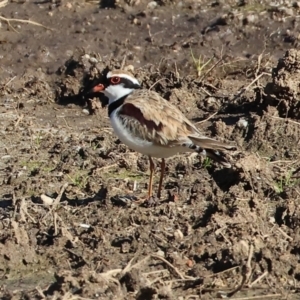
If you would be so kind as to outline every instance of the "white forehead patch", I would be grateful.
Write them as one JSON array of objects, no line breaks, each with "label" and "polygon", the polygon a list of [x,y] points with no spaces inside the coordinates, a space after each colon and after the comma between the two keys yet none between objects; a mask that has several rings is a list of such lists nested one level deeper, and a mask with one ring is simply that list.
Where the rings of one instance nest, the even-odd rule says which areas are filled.
[{"label": "white forehead patch", "polygon": [[112,78],[110,77],[117,76],[123,78],[125,78],[131,81],[135,84],[136,84],[140,85],[139,81],[134,77],[127,74],[122,73],[114,74],[113,75],[113,71],[112,73],[111,71],[107,73],[107,78]]}]

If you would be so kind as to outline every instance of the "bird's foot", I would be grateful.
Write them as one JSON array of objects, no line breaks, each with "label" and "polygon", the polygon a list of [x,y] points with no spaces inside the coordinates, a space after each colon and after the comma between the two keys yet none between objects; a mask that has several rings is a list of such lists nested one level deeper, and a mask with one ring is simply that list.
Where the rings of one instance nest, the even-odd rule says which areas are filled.
[{"label": "bird's foot", "polygon": [[150,198],[148,195],[148,197],[137,200],[135,203],[140,203],[142,206],[147,207],[151,207],[156,206],[158,202],[158,198],[154,196],[150,196]]},{"label": "bird's foot", "polygon": [[149,197],[144,201],[143,206],[148,207],[152,207],[156,206],[158,202],[158,198],[154,196],[151,196]]}]

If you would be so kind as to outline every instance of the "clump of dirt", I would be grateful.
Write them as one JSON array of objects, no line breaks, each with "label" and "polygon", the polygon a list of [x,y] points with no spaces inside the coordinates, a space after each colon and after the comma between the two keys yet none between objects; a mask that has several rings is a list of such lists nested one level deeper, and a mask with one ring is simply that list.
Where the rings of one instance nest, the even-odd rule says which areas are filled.
[{"label": "clump of dirt", "polygon": [[284,57],[279,60],[277,66],[273,69],[272,74],[272,82],[267,84],[264,91],[265,95],[263,98],[263,102],[265,106],[271,105],[272,106],[276,106],[281,117],[289,117],[299,119],[300,117],[300,54],[300,50],[295,49],[291,49],[286,52]]},{"label": "clump of dirt", "polygon": [[[204,83],[191,80],[197,76],[190,76],[189,78],[181,77],[171,68],[167,68],[163,63],[158,69],[151,66],[147,68],[140,68],[136,69],[131,65],[124,65],[124,62],[114,59],[102,59],[99,53],[84,53],[78,52],[71,57],[63,66],[59,68],[57,72],[60,76],[56,83],[56,102],[61,105],[65,105],[69,107],[76,105],[84,106],[88,107],[90,114],[97,114],[101,108],[107,105],[107,98],[101,93],[94,94],[90,93],[91,87],[97,82],[103,80],[109,70],[118,69],[122,67],[126,70],[131,71],[143,85],[144,88],[149,88],[161,94],[164,98],[173,102],[174,104],[182,106],[183,111],[188,117],[193,118],[197,112],[196,103],[193,99],[198,96],[198,103],[207,98],[198,90]],[[202,101],[202,108],[208,108],[208,102]],[[101,104],[99,106],[99,99]]]},{"label": "clump of dirt", "polygon": [[[56,83],[56,101],[62,105],[72,105],[76,104],[82,106],[88,106],[90,114],[96,113],[98,108],[100,108],[96,101],[91,101],[92,96],[89,90],[97,80],[101,80],[105,74],[105,70],[117,68],[120,68],[120,62],[112,59],[104,61],[99,53],[88,53],[77,51],[63,66],[59,68],[57,72],[60,76],[59,80]],[[107,99],[101,93],[97,95],[104,107],[107,103]]]}]

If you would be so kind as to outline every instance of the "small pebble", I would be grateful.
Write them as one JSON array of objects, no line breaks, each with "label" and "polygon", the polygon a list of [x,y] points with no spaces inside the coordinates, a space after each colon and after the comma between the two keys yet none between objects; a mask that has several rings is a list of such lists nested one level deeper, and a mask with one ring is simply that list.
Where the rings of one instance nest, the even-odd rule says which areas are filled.
[{"label": "small pebble", "polygon": [[91,227],[90,225],[81,223],[81,224],[78,225],[83,228],[87,228],[87,229]]},{"label": "small pebble", "polygon": [[97,64],[98,62],[98,60],[96,58],[92,57],[90,57],[88,61],[92,64]]},{"label": "small pebble", "polygon": [[54,199],[44,194],[43,193],[40,197],[44,205],[45,205],[49,206],[53,204],[54,200]]},{"label": "small pebble", "polygon": [[182,230],[177,229],[176,231],[175,229],[174,236],[175,240],[179,241],[183,239],[184,236],[182,232],[180,231]]},{"label": "small pebble", "polygon": [[258,16],[253,14],[249,15],[245,18],[245,20],[247,23],[248,24],[256,22],[258,20]]},{"label": "small pebble", "polygon": [[165,255],[164,251],[160,250],[159,250],[155,253],[158,255],[162,257],[165,257]]},{"label": "small pebble", "polygon": [[148,9],[155,9],[157,6],[158,5],[156,1],[150,1],[147,6]]},{"label": "small pebble", "polygon": [[247,128],[248,126],[248,121],[242,118],[240,119],[239,120],[236,124],[238,128]]}]

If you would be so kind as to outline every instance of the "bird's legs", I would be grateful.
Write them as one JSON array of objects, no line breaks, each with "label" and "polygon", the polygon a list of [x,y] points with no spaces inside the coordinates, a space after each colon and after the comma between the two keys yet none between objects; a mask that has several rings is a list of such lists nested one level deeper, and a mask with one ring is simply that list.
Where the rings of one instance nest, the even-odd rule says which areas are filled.
[{"label": "bird's legs", "polygon": [[[148,192],[148,197],[147,201],[153,201],[152,196],[152,195],[153,189],[152,191],[153,185],[153,177],[155,169],[155,165],[153,161],[151,156],[149,156],[150,168],[150,174]],[[163,179],[165,171],[165,160],[166,159],[162,158],[161,165],[161,171],[160,175],[159,186],[157,196],[159,199],[161,195],[162,183],[163,185]]]},{"label": "bird's legs", "polygon": [[163,180],[165,169],[165,160],[166,159],[162,158],[161,165],[161,170],[159,184],[157,196],[159,199],[161,195],[161,192]]},{"label": "bird's legs", "polygon": [[151,157],[152,156],[149,156],[150,168],[150,177],[149,181],[148,194],[148,198],[149,200],[152,196],[152,192],[153,180],[153,176],[155,168],[155,166]]}]

